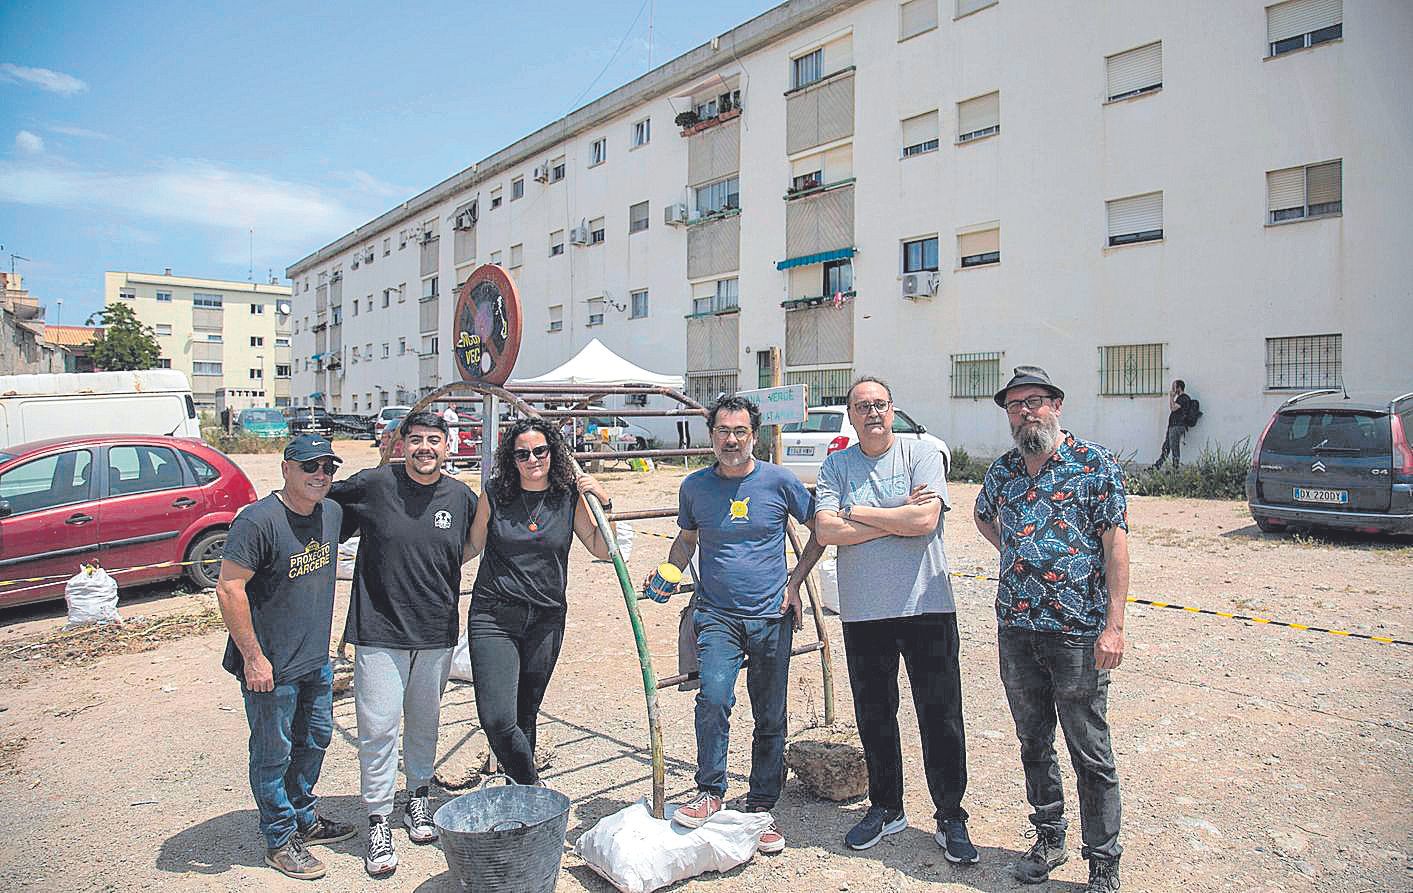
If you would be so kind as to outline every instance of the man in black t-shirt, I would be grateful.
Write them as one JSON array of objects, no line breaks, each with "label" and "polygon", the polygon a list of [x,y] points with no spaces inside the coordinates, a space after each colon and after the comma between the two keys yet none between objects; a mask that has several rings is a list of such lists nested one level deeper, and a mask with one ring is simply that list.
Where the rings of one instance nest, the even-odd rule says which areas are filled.
[{"label": "man in black t-shirt", "polygon": [[234,520],[228,534],[216,593],[229,634],[222,667],[240,679],[250,731],[249,778],[260,816],[260,829],[267,847],[266,863],[294,879],[312,879],[324,876],[325,866],[308,852],[305,845],[345,840],[356,834],[353,826],[318,816],[313,792],[332,733],[332,678],[329,656],[336,565],[334,555],[343,516],[340,506],[325,498],[339,461],[326,438],[306,434],[289,441],[281,467],[285,488],[245,508]]},{"label": "man in black t-shirt", "polygon": [[344,508],[342,538],[361,532],[345,634],[346,641],[356,646],[354,677],[362,797],[369,817],[366,871],[377,878],[394,872],[397,860],[388,819],[394,806],[397,775],[399,722],[404,728],[402,757],[407,779],[407,799],[402,820],[413,843],[429,843],[437,838],[427,794],[435,765],[441,699],[459,632],[458,602],[464,550],[478,498],[464,483],[442,473],[449,449],[448,426],[439,413],[418,412],[404,418],[398,428],[406,461],[363,471],[334,486],[329,495]]},{"label": "man in black t-shirt", "polygon": [[1186,432],[1188,407],[1192,399],[1185,392],[1185,382],[1180,378],[1173,382],[1169,395],[1170,412],[1165,435],[1159,458],[1152,467],[1160,468],[1171,453],[1173,467],[1177,469],[1180,465],[1181,441]]}]

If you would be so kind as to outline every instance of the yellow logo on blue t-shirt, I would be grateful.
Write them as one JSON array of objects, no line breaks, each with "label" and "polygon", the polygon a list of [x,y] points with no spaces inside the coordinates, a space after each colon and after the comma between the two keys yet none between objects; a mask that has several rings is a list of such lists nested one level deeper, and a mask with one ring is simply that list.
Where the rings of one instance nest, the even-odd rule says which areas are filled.
[{"label": "yellow logo on blue t-shirt", "polygon": [[733,523],[745,522],[749,522],[748,507],[750,496],[743,499],[732,499],[730,504],[729,517]]}]

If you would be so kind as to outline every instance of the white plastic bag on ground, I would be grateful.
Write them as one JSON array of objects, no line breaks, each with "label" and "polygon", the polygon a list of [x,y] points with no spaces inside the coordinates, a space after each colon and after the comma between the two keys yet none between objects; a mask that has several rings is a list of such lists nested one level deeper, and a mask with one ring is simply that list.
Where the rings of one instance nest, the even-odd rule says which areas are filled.
[{"label": "white plastic bag on ground", "polygon": [[622,559],[625,563],[630,560],[633,548],[635,532],[630,522],[620,521],[615,524],[617,542]]},{"label": "white plastic bag on ground", "polygon": [[355,536],[338,546],[338,555],[336,569],[336,578],[340,580],[352,580],[360,537]]},{"label": "white plastic bag on ground", "polygon": [[[759,837],[774,821],[769,813],[748,813],[722,809],[700,828],[688,829],[674,825],[669,820],[653,818],[645,799],[636,803],[602,819],[576,842],[576,853],[595,871],[624,893],[649,893],[679,881],[711,871],[725,872],[752,859],[756,853]],[[673,807],[668,807],[669,819]]]},{"label": "white plastic bag on ground", "polygon": [[78,574],[68,580],[65,586],[65,597],[67,605],[67,626],[72,627],[92,623],[122,622],[117,610],[118,588],[116,581],[101,567],[85,565]]},{"label": "white plastic bag on ground", "polygon": [[840,613],[837,567],[837,556],[831,546],[818,563],[817,568],[820,585],[820,599],[822,607],[836,614]]},{"label": "white plastic bag on ground", "polygon": [[454,651],[449,673],[450,679],[468,682],[473,682],[472,669],[469,652],[468,634],[463,630],[457,645]]}]

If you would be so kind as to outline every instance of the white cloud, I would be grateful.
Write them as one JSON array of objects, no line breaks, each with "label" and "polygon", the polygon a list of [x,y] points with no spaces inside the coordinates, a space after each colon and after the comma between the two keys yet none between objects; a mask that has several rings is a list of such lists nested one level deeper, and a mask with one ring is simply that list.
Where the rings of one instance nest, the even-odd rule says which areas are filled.
[{"label": "white cloud", "polygon": [[366,171],[360,170],[351,170],[337,175],[354,191],[367,195],[383,198],[405,198],[413,194],[415,190],[382,181]]},{"label": "white cloud", "polygon": [[45,127],[50,132],[62,135],[97,140],[112,140],[111,136],[105,133],[77,126],[56,124]]},{"label": "white cloud", "polygon": [[21,155],[38,155],[43,154],[45,148],[43,139],[29,130],[20,130],[15,137],[15,148]]},{"label": "white cloud", "polygon": [[0,80],[13,83],[28,83],[47,91],[67,96],[86,91],[89,87],[85,82],[71,75],[43,68],[21,66],[11,63],[0,63]]}]

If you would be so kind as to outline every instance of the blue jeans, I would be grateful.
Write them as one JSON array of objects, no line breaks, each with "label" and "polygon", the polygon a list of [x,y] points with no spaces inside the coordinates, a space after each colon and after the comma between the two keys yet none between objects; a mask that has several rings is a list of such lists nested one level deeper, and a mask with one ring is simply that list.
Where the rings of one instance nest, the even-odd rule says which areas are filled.
[{"label": "blue jeans", "polygon": [[735,704],[735,686],[742,664],[748,656],[747,689],[755,721],[747,805],[752,808],[772,809],[779,798],[784,779],[784,742],[787,723],[788,674],[793,632],[792,617],[745,619],[697,607],[694,618],[700,667],[701,687],[696,696],[695,717],[698,769],[695,778],[698,789],[724,796],[727,785],[726,770],[731,711]]},{"label": "blue jeans", "polygon": [[249,781],[260,814],[259,827],[269,850],[283,846],[297,830],[314,824],[317,799],[313,793],[332,734],[332,670],[327,661],[322,667],[295,679],[277,682],[272,692],[252,692],[241,682],[249,728]]}]

